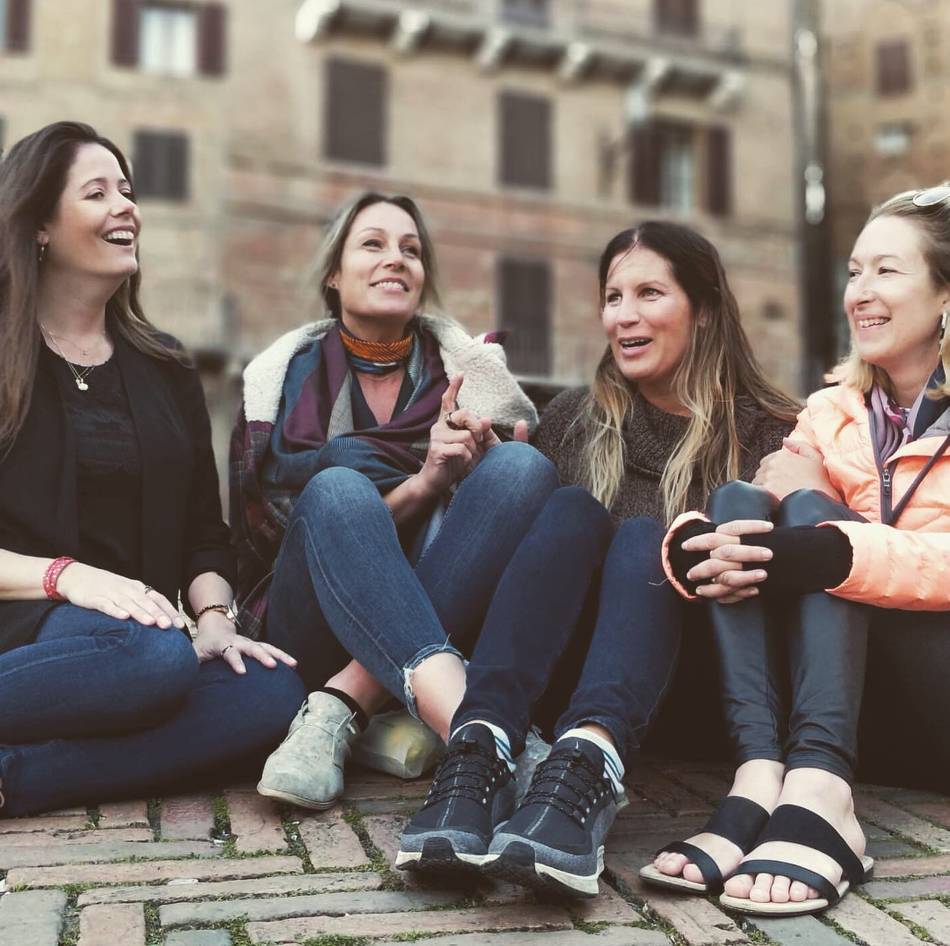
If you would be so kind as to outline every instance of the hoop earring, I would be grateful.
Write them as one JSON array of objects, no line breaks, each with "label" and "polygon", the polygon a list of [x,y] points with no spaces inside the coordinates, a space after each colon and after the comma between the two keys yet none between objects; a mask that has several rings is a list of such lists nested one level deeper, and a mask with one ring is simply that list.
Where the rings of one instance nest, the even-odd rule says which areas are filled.
[{"label": "hoop earring", "polygon": [[45,258],[46,253],[47,249],[47,244],[43,243],[39,243],[38,246],[37,256],[37,260],[38,264],[42,264]]}]

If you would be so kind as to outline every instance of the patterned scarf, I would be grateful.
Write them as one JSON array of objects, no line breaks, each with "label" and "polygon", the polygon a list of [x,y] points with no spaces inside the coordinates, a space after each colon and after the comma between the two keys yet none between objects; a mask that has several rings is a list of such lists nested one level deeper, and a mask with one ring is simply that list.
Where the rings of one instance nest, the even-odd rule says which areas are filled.
[{"label": "patterned scarf", "polygon": [[387,423],[362,430],[353,430],[352,391],[355,380],[337,325],[325,335],[295,355],[288,366],[280,410],[270,438],[270,449],[263,465],[263,499],[284,529],[295,499],[314,474],[332,466],[345,466],[365,474],[384,494],[421,469],[428,447],[429,430],[438,417],[447,381],[436,341],[429,333],[415,332],[406,370],[413,390],[403,410],[395,414]]}]

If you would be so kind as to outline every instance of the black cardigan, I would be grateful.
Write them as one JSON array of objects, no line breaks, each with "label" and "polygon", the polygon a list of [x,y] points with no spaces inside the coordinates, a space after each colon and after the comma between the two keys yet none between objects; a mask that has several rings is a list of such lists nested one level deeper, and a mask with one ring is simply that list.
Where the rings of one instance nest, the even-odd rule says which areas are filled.
[{"label": "black cardigan", "polygon": [[[134,576],[157,589],[174,603],[185,596],[190,583],[196,575],[213,570],[234,585],[235,565],[227,528],[222,519],[217,473],[211,445],[210,425],[198,372],[173,360],[164,361],[142,354],[113,330],[114,355],[125,386],[142,457],[142,574]],[[68,421],[60,385],[68,382],[56,377],[54,356],[43,345],[27,419],[9,453],[0,460],[0,548],[25,555],[54,557],[68,554],[80,560],[76,490],[76,459],[72,428]],[[0,601],[0,653],[32,640],[54,603],[44,600]],[[161,340],[173,348],[179,343],[166,335]]]}]

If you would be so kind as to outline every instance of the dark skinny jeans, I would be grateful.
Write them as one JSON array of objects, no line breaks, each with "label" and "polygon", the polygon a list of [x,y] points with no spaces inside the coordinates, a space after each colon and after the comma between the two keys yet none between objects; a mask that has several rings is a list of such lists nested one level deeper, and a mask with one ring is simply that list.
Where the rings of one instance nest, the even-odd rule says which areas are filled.
[{"label": "dark skinny jeans", "polygon": [[[950,612],[910,612],[870,607],[820,592],[768,601],[767,595],[730,605],[709,604],[715,642],[719,652],[724,704],[738,763],[760,758],[782,761],[790,768],[815,767],[852,781],[860,748],[864,759],[856,772],[861,779],[948,790],[950,786],[950,742],[945,725],[950,716],[950,691],[945,682],[950,655]],[[860,520],[860,516],[821,493],[803,490],[790,494],[774,512],[769,495],[745,483],[733,482],[720,487],[710,499],[709,514],[716,523],[739,518],[771,518],[778,525],[811,525],[830,520]]]}]

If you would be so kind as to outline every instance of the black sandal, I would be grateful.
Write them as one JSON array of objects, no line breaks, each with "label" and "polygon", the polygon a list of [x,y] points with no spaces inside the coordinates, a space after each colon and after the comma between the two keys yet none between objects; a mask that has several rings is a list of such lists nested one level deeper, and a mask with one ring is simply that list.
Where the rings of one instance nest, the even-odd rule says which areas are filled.
[{"label": "black sandal", "polygon": [[[738,795],[730,795],[721,801],[712,815],[698,833],[711,833],[722,837],[736,845],[744,855],[754,848],[770,817],[768,811],[754,801]],[[724,879],[718,866],[711,856],[696,845],[683,841],[674,841],[659,849],[657,855],[664,852],[681,853],[696,865],[704,879],[704,883],[692,882],[680,876],[668,875],[661,872],[652,864],[644,866],[638,874],[644,881],[657,886],[699,894],[715,894],[723,891]]]},{"label": "black sandal", "polygon": [[794,805],[782,805],[775,810],[759,840],[760,845],[772,841],[782,841],[807,846],[833,859],[842,869],[842,880],[836,885],[822,875],[805,867],[788,862],[768,859],[755,859],[741,863],[735,874],[754,876],[761,873],[787,877],[794,881],[799,881],[817,890],[821,897],[802,901],[782,903],[761,903],[724,894],[719,898],[721,904],[729,909],[749,914],[791,916],[815,913],[834,905],[847,893],[851,886],[865,882],[872,876],[874,861],[869,857],[860,857],[853,852],[838,832],[823,817],[808,809]]}]

